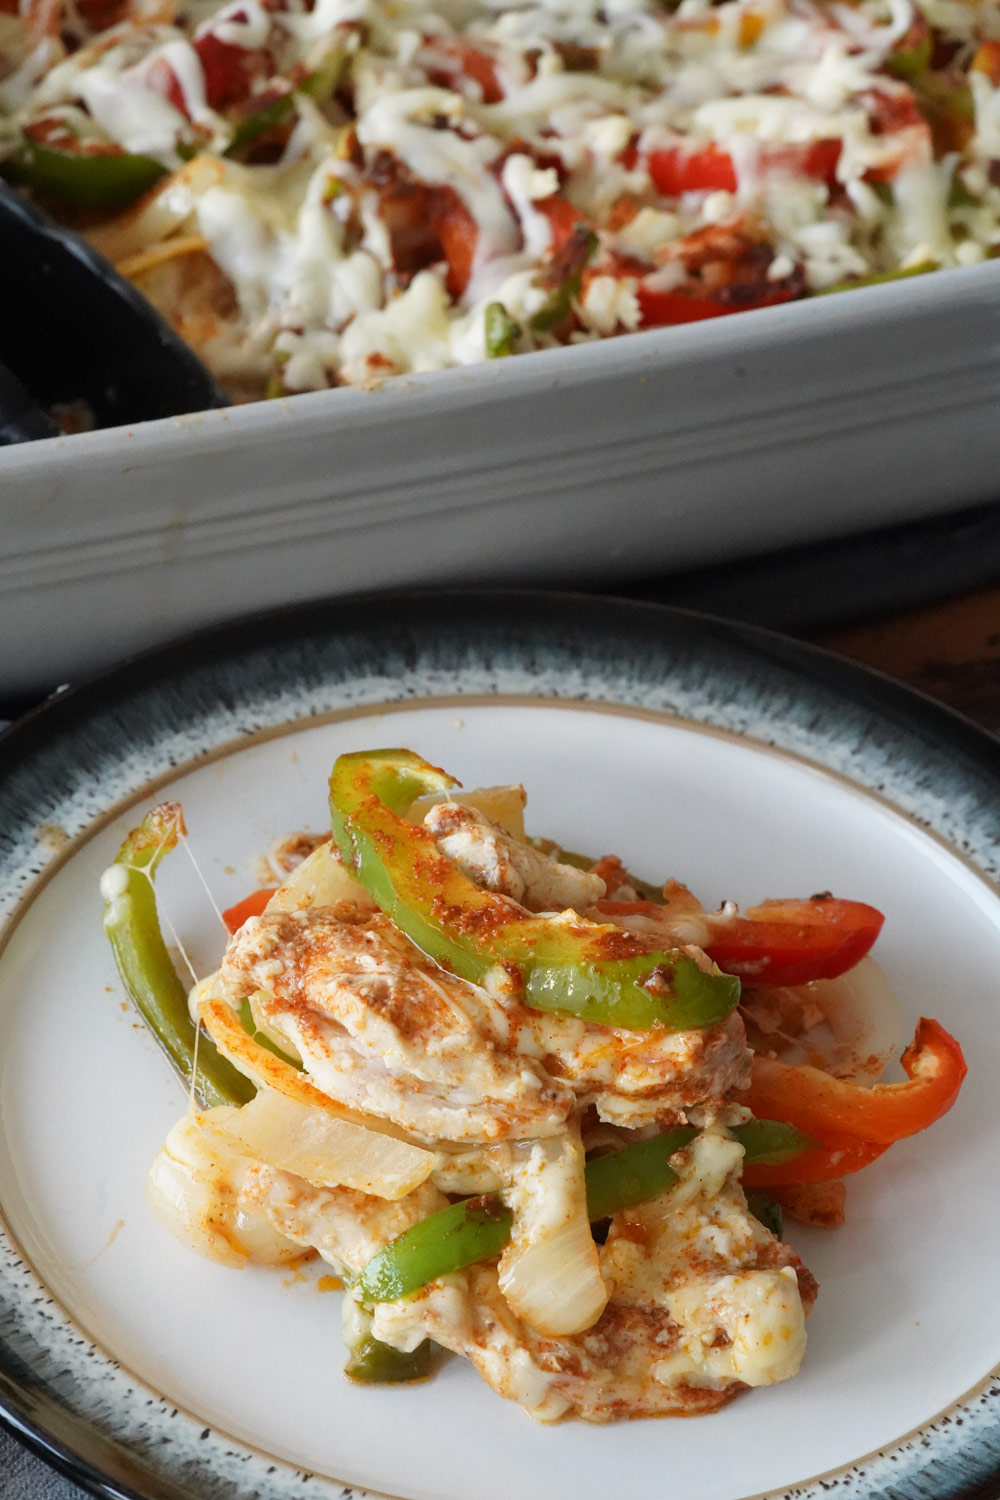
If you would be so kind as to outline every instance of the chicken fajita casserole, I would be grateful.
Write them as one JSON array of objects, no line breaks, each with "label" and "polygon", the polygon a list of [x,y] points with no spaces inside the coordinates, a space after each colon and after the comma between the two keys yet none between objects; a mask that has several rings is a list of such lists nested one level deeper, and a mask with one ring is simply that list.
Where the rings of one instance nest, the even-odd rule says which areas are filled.
[{"label": "chicken fajita casserole", "polygon": [[817,1283],[782,1237],[782,1211],[816,1224],[844,1219],[844,1178],[950,1109],[966,1071],[959,1046],[937,1022],[922,1020],[901,1059],[905,1082],[876,1082],[899,1045],[899,1010],[869,952],[883,921],[874,907],[828,895],[709,912],[679,883],[649,888],[612,855],[596,861],[526,836],[520,785],[462,794],[451,777],[407,750],[341,755],[330,779],[332,837],[297,835],[278,849],[280,879],[224,914],[232,935],[218,970],[186,991],[158,931],[153,879],[159,860],[185,836],[179,806],[163,803],[131,834],[102,880],[106,928],[126,987],[191,1091],[190,1105],[150,1169],[149,1202],[166,1225],[191,1248],[233,1267],[319,1256],[341,1280],[348,1376],[371,1383],[417,1379],[429,1372],[434,1348],[466,1357],[493,1389],[544,1422],[574,1415],[592,1421],[711,1412],[748,1387],[775,1385],[799,1372]]},{"label": "chicken fajita casserole", "polygon": [[986,260],[1000,245],[1000,8],[989,0],[428,0],[0,0],[0,172],[85,233],[158,306],[236,400],[348,385],[756,309],[862,283]]}]

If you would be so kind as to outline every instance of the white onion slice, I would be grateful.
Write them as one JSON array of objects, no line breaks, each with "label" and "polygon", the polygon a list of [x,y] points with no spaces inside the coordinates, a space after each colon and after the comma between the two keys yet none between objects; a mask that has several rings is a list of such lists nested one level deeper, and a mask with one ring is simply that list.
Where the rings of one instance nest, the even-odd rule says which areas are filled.
[{"label": "white onion slice", "polygon": [[[756,990],[746,996],[745,1013],[759,1034],[751,1034],[751,1042],[758,1050],[773,1051],[783,1062],[815,1064],[837,1077],[863,1083],[877,1081],[903,1044],[901,1010],[879,965],[868,956],[845,974],[835,979],[821,980],[799,986]],[[781,1027],[781,1013],[815,1015],[818,1019],[793,1035]]]},{"label": "white onion slice", "polygon": [[375,903],[359,883],[333,853],[330,842],[318,846],[294,869],[268,902],[267,911],[293,911],[331,906],[343,900],[351,901],[362,907],[375,909]]},{"label": "white onion slice", "polygon": [[302,1103],[266,1087],[221,1127],[233,1147],[263,1164],[288,1171],[321,1188],[344,1186],[385,1199],[399,1199],[424,1182],[440,1161],[439,1154],[335,1117],[324,1109]]},{"label": "white onion slice", "polygon": [[534,1330],[551,1337],[580,1333],[593,1325],[601,1315],[608,1298],[586,1209],[583,1147],[579,1138],[568,1135],[525,1144],[514,1149],[520,1159],[504,1196],[514,1215],[512,1234],[499,1262],[499,1286],[512,1310]]},{"label": "white onion slice", "polygon": [[229,1120],[240,1113],[234,1106],[223,1106],[198,1114],[186,1115],[171,1129],[147,1176],[146,1199],[158,1219],[185,1245],[208,1258],[237,1269],[250,1262],[275,1264],[301,1258],[302,1248],[275,1230],[262,1214],[250,1208],[242,1195],[243,1180],[251,1164],[235,1150],[223,1132]]},{"label": "white onion slice", "polygon": [[[361,1113],[341,1104],[324,1093],[299,1070],[264,1047],[246,1032],[230,1003],[207,987],[212,981],[204,981],[192,991],[198,1016],[220,1051],[259,1089],[270,1088],[303,1105],[325,1111],[329,1117],[405,1143],[410,1143],[408,1134],[390,1121]],[[429,1173],[441,1164],[441,1154],[414,1146],[430,1158]]]},{"label": "white onion slice", "polygon": [[223,180],[227,164],[208,155],[199,155],[160,182],[151,192],[143,196],[135,207],[126,213],[117,215],[107,223],[87,228],[87,238],[103,254],[116,263],[136,254],[182,230],[192,218],[199,198],[203,193]]}]

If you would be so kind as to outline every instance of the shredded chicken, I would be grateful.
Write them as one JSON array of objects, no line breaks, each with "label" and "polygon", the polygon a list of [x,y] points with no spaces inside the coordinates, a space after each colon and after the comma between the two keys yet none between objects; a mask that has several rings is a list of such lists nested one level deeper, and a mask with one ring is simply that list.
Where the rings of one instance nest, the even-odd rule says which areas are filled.
[{"label": "shredded chicken", "polygon": [[382,915],[341,903],[334,907],[263,915],[246,923],[232,943],[220,971],[221,984],[236,999],[258,993],[261,1015],[293,1040],[314,1083],[333,1098],[360,1111],[392,1119],[423,1138],[461,1141],[543,1136],[560,1130],[575,1102],[571,1088],[511,1046],[507,1013],[484,991],[446,973],[424,956]]},{"label": "shredded chicken", "polygon": [[433,806],[425,817],[425,824],[433,834],[440,850],[481,888],[506,895],[531,911],[561,911],[567,908],[582,910],[605,896],[605,882],[598,876],[557,861],[514,839],[479,810],[452,801]]}]

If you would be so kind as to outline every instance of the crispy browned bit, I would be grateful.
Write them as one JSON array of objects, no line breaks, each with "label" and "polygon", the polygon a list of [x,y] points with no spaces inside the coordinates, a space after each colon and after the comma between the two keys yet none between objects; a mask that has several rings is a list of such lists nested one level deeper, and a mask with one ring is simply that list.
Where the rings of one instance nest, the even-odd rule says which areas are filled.
[{"label": "crispy browned bit", "polygon": [[829,1182],[780,1186],[768,1190],[779,1203],[787,1216],[799,1222],[817,1227],[831,1229],[841,1226],[845,1220],[846,1185],[843,1179]]},{"label": "crispy browned bit", "polygon": [[591,255],[593,243],[592,232],[582,223],[574,229],[561,249],[554,254],[541,279],[541,283],[546,287],[557,288],[573,278],[581,276]]}]

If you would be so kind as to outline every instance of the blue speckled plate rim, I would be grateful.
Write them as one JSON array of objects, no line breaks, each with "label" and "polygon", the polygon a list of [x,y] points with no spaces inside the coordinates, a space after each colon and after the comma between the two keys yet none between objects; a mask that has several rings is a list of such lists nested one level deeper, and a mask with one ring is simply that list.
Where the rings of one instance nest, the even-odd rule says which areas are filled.
[{"label": "blue speckled plate rim", "polygon": [[[75,839],[118,802],[229,742],[310,716],[436,697],[494,695],[588,701],[676,717],[766,743],[844,776],[932,830],[992,883],[1000,872],[1000,753],[995,740],[970,722],[883,676],[769,632],[659,605],[535,591],[443,590],[374,595],[289,608],[204,631],[137,657],[48,702],[0,736],[0,920],[10,916],[53,858],[42,829],[57,824]],[[318,1495],[360,1500],[366,1492],[280,1464],[177,1411],[90,1343],[46,1291],[0,1226],[0,1420],[50,1462],[93,1494],[129,1500],[296,1500]],[[996,1371],[918,1432],[843,1469],[773,1494],[775,1500],[814,1500],[832,1493],[849,1500],[994,1500],[1000,1493],[1000,1383]]]}]

